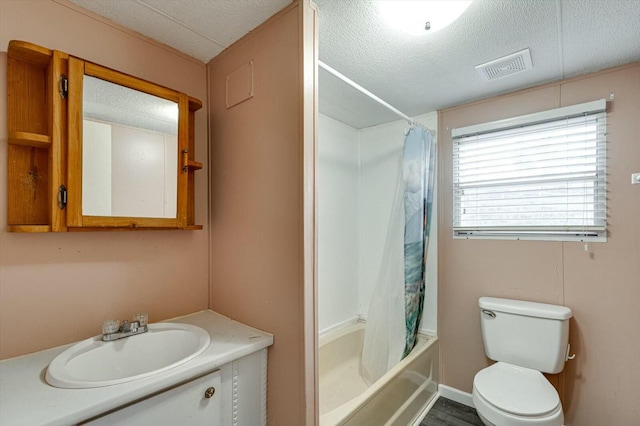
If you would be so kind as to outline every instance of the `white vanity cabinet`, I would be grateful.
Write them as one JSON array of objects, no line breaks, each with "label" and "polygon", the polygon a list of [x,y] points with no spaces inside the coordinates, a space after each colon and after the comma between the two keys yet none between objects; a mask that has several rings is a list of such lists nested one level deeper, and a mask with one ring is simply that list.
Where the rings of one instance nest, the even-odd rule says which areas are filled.
[{"label": "white vanity cabinet", "polygon": [[266,425],[266,383],[267,349],[262,350],[224,365],[220,368],[194,379],[80,424],[91,426],[224,426],[253,426]]},{"label": "white vanity cabinet", "polygon": [[221,402],[223,393],[227,390],[222,387],[221,370],[218,370],[196,379],[158,394],[80,425],[101,426],[129,425],[146,426],[176,425],[193,426],[225,426]]}]

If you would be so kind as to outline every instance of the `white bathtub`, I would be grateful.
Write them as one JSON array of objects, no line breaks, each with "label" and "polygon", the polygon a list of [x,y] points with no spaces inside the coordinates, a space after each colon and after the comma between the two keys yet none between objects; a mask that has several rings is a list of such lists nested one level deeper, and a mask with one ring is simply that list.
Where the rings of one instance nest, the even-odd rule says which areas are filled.
[{"label": "white bathtub", "polygon": [[416,346],[409,355],[371,386],[367,386],[360,374],[360,362],[364,337],[365,324],[360,322],[334,332],[320,339],[319,358],[319,390],[320,426],[349,425],[389,425],[406,426],[414,423],[435,395],[437,389],[438,355],[438,345],[437,338],[420,335]]}]

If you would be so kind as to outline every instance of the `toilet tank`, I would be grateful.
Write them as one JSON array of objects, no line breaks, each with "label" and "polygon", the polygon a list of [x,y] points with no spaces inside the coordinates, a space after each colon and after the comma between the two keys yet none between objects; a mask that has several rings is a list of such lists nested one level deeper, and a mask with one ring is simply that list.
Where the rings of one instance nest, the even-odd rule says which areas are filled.
[{"label": "toilet tank", "polygon": [[533,369],[543,372],[554,374],[563,370],[567,350],[569,331],[569,320],[573,314],[569,307],[517,300],[483,297],[479,301],[483,341],[486,354],[490,359]]}]

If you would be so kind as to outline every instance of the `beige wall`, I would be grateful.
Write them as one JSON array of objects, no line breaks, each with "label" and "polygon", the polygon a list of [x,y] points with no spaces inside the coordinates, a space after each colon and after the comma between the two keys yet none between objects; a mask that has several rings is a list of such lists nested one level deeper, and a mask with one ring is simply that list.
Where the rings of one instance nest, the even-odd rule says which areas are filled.
[{"label": "beige wall", "polygon": [[[638,367],[640,314],[640,187],[630,185],[630,175],[640,170],[640,63],[442,111],[439,124],[440,165],[439,276],[439,333],[441,345],[441,383],[470,393],[474,374],[489,364],[482,347],[477,300],[481,296],[505,297],[568,305],[574,311],[574,318],[571,322],[570,342],[577,359],[567,362],[564,373],[551,379],[560,389],[567,425],[591,426],[640,424],[640,407],[637,403],[637,385],[640,381],[640,371]],[[452,235],[452,152],[451,129],[458,127],[604,98],[608,100],[612,91],[616,96],[607,106],[608,146],[608,242],[589,244],[586,252],[582,243],[469,240],[453,240]]]},{"label": "beige wall", "polygon": [[[313,301],[313,181],[314,166],[313,124],[314,104],[312,93],[315,82],[313,69],[303,75],[303,57],[307,60],[314,49],[313,34],[303,34],[314,29],[315,13],[306,2],[290,6],[209,63],[211,146],[211,291],[210,306],[213,310],[274,334],[276,343],[269,349],[268,382],[268,424],[281,426],[311,424],[313,417],[315,354],[313,343],[315,332]],[[254,97],[229,109],[225,105],[225,76],[250,61],[254,62]]]},{"label": "beige wall", "polygon": [[205,225],[205,230],[192,232],[176,231],[46,234],[12,234],[5,231],[7,220],[7,156],[6,51],[9,40],[19,39],[66,52],[183,92],[206,101],[206,68],[204,64],[105,21],[62,0],[22,1],[0,0],[0,171],[0,287],[0,358],[7,358],[79,340],[97,334],[104,318],[126,318],[137,312],[149,312],[151,322],[206,309],[208,305],[207,150],[207,107],[196,113],[196,160],[204,162],[204,169],[196,174],[196,222]]}]

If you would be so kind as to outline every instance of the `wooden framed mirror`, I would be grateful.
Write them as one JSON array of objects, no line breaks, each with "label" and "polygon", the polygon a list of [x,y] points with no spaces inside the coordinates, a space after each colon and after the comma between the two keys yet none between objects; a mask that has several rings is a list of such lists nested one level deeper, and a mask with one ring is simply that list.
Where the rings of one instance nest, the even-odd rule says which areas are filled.
[{"label": "wooden framed mirror", "polygon": [[189,101],[186,95],[163,87],[74,57],[69,57],[69,146],[67,227],[157,227],[184,228],[187,224],[187,203],[189,120]]}]

